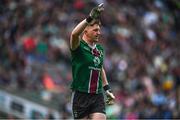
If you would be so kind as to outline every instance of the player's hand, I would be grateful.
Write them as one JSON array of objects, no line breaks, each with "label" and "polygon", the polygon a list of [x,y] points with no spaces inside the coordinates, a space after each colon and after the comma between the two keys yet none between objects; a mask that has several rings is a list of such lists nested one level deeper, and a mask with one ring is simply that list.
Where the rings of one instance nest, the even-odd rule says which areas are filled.
[{"label": "player's hand", "polygon": [[115,97],[111,91],[107,90],[106,90],[105,94],[106,92],[106,103],[107,105],[111,105],[114,104]]},{"label": "player's hand", "polygon": [[102,2],[101,4],[100,4],[96,7],[94,7],[91,11],[89,16],[94,19],[98,19],[100,17],[100,13],[104,10],[104,6]]}]

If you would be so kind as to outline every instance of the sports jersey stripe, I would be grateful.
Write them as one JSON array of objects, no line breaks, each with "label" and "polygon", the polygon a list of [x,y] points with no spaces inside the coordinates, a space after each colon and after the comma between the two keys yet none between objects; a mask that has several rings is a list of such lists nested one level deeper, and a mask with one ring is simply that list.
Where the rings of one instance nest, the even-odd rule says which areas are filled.
[{"label": "sports jersey stripe", "polygon": [[90,85],[90,93],[95,93],[97,88],[98,81],[99,77],[99,71],[97,70],[91,70],[92,76],[91,74]]}]

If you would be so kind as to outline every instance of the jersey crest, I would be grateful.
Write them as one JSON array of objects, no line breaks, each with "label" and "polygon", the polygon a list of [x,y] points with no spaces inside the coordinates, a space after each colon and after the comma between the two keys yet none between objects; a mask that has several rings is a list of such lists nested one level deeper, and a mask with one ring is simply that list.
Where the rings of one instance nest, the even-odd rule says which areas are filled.
[{"label": "jersey crest", "polygon": [[98,56],[97,58],[96,55],[93,60],[95,66],[98,66],[100,64],[100,60]]}]

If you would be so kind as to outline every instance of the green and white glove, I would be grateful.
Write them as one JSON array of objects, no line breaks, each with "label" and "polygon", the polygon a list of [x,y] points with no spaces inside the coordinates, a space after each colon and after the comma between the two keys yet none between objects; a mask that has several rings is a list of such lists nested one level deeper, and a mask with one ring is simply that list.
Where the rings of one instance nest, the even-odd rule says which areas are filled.
[{"label": "green and white glove", "polygon": [[100,13],[104,10],[104,6],[102,2],[101,4],[100,4],[96,7],[92,9],[89,15],[91,17],[94,19],[98,19],[100,17]]},{"label": "green and white glove", "polygon": [[105,91],[106,97],[106,101],[105,101],[107,105],[111,105],[114,104],[115,96],[113,94],[109,85],[105,85],[103,88]]},{"label": "green and white glove", "polygon": [[90,13],[88,18],[86,20],[89,24],[92,20],[97,19],[99,18],[101,13],[104,9],[104,6],[102,2],[101,4],[100,4],[96,7],[93,8]]}]

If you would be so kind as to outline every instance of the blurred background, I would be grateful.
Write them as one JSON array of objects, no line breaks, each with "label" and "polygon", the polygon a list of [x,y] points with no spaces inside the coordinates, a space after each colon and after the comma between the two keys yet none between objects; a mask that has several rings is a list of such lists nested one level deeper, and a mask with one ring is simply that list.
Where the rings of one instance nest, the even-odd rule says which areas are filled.
[{"label": "blurred background", "polygon": [[69,47],[69,40],[70,34],[74,27],[82,20],[88,16],[90,10],[96,5],[103,2],[105,5],[105,10],[101,16],[102,30],[101,44],[105,47],[106,53],[104,64],[108,79],[116,97],[115,105],[105,107],[108,119],[126,119],[130,120],[143,119],[165,119],[180,118],[180,54],[179,50],[180,46],[180,0],[0,0],[0,112],[0,119],[4,118],[11,120],[19,118],[38,119],[71,119],[71,95],[70,84],[72,80],[71,69],[71,61]]}]

